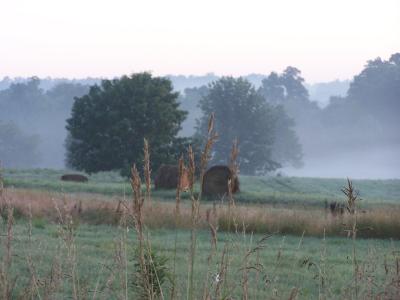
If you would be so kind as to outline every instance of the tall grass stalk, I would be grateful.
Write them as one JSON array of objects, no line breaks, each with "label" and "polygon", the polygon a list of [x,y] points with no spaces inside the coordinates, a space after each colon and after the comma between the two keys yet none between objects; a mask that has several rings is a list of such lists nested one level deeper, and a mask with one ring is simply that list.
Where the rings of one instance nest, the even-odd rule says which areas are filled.
[{"label": "tall grass stalk", "polygon": [[352,222],[351,227],[348,231],[351,236],[352,240],[352,247],[353,251],[352,255],[352,259],[354,270],[354,288],[355,298],[358,299],[359,289],[359,283],[358,285],[359,277],[359,266],[357,258],[356,247],[356,242],[358,229],[357,224],[358,226],[357,220],[358,212],[357,207],[358,203],[361,199],[359,197],[359,191],[355,190],[351,180],[347,178],[347,186],[342,189],[342,191],[346,197],[346,206],[348,211],[352,217]]},{"label": "tall grass stalk", "polygon": [[[182,178],[185,166],[184,163],[184,159],[182,155],[179,159],[178,164],[178,183],[176,189],[176,198],[175,196],[176,207],[175,205],[176,216],[178,216],[180,215],[180,211],[181,193],[181,186]],[[191,178],[191,180],[194,180],[194,178]],[[193,186],[193,183],[191,183],[191,186]]]},{"label": "tall grass stalk", "polygon": [[[136,286],[138,294],[141,298],[150,299],[154,299],[158,297],[164,299],[162,284],[167,276],[166,264],[167,260],[159,255],[152,249],[148,231],[146,239],[145,240],[144,231],[145,227],[143,214],[144,210],[145,197],[143,197],[141,190],[141,179],[138,170],[134,164],[131,169],[131,186],[133,191],[132,208],[130,215],[133,220],[138,244],[136,256],[137,265],[136,266],[139,270],[134,274],[136,275],[134,285]],[[146,139],[145,141],[144,152],[144,172],[146,187],[146,199],[150,201],[150,187],[151,183],[150,178],[150,163],[149,146]],[[152,213],[152,207],[148,208]]]},{"label": "tall grass stalk", "polygon": [[1,159],[0,161],[0,199],[2,198],[4,189],[4,185],[2,172],[2,168]]},{"label": "tall grass stalk", "polygon": [[[176,299],[177,295],[176,280],[177,282],[176,269],[177,246],[178,238],[178,228],[180,221],[180,214],[181,192],[181,184],[184,168],[185,168],[184,163],[184,158],[182,154],[178,162],[178,183],[176,188],[175,205],[174,218],[175,224],[174,228],[175,234],[174,243],[173,266],[173,270],[172,274],[173,278],[170,296],[171,299]],[[189,183],[192,190],[193,188],[193,182],[195,178],[191,177]]]},{"label": "tall grass stalk", "polygon": [[64,197],[64,204],[62,208],[59,207],[57,202],[54,201],[54,205],[59,217],[58,219],[59,225],[58,230],[58,234],[63,243],[64,248],[66,251],[66,257],[68,270],[67,273],[70,280],[72,291],[72,298],[76,300],[80,299],[80,286],[79,277],[77,271],[77,250],[75,240],[75,236],[77,227],[69,210],[68,209],[66,200]]},{"label": "tall grass stalk", "polygon": [[211,265],[213,261],[215,255],[217,251],[217,233],[218,229],[217,218],[217,212],[215,203],[214,201],[213,209],[208,209],[206,212],[206,218],[209,228],[211,237],[210,240],[210,249],[209,254],[207,260],[207,269],[205,278],[204,282],[203,293],[203,299],[210,299],[211,295],[210,294],[209,284],[210,284],[211,269]]},{"label": "tall grass stalk", "polygon": [[195,196],[193,191],[195,174],[196,174],[195,169],[196,170],[194,154],[193,150],[191,146],[189,146],[188,154],[189,158],[189,173],[190,187],[191,209],[191,235],[189,255],[188,281],[187,290],[187,299],[194,299],[194,262],[196,254],[196,232],[198,224],[199,218],[200,201],[202,196],[202,188],[204,179],[204,175],[209,161],[211,157],[211,150],[213,145],[218,137],[217,133],[215,132],[214,125],[215,119],[214,114],[211,114],[208,124],[207,137],[205,145],[203,150],[201,154],[200,167],[200,178],[199,178],[201,185],[200,190],[197,196]]},{"label": "tall grass stalk", "polygon": [[144,199],[141,194],[141,181],[139,173],[135,164],[131,169],[131,185],[133,192],[132,215],[134,222],[134,227],[136,230],[138,245],[137,252],[138,250],[138,257],[140,273],[141,283],[147,299],[153,299],[153,289],[150,282],[148,266],[146,262],[145,253],[145,247],[143,231],[143,216],[142,212],[144,203]]},{"label": "tall grass stalk", "polygon": [[27,293],[29,296],[29,298],[34,298],[35,295],[37,299],[42,299],[40,291],[38,285],[39,280],[37,274],[36,268],[31,255],[32,251],[32,214],[31,203],[28,204],[29,209],[28,224],[28,250],[25,256],[28,267],[29,272],[31,277],[30,282],[31,283],[28,289]]},{"label": "tall grass stalk", "polygon": [[231,230],[231,221],[232,219],[233,223],[236,233],[238,230],[238,225],[236,217],[236,214],[234,213],[235,209],[235,201],[233,195],[233,186],[235,183],[236,178],[238,177],[239,171],[239,167],[237,162],[237,158],[239,153],[238,145],[238,141],[236,138],[233,142],[232,148],[230,156],[230,161],[229,166],[231,173],[231,177],[228,181],[228,211],[229,223],[228,227],[230,232]]},{"label": "tall grass stalk", "polygon": [[143,148],[144,154],[144,172],[146,191],[146,200],[147,204],[150,208],[151,211],[152,207],[151,190],[151,175],[150,162],[150,158],[149,145],[147,139],[144,139],[144,150]]},{"label": "tall grass stalk", "polygon": [[6,229],[5,242],[3,239],[5,254],[1,263],[0,272],[0,288],[2,299],[8,300],[13,298],[13,293],[15,285],[17,281],[17,276],[12,277],[11,268],[13,263],[12,254],[13,253],[12,242],[14,238],[13,232],[14,216],[14,209],[12,205],[12,200],[6,196],[3,190],[1,192],[2,209],[6,211]]}]

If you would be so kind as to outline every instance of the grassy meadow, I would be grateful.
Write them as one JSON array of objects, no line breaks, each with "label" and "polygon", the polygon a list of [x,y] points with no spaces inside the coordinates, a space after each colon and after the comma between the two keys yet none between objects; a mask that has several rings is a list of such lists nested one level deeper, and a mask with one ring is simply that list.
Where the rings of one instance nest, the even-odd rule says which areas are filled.
[{"label": "grassy meadow", "polygon": [[146,185],[137,184],[133,194],[130,182],[112,171],[89,176],[89,183],[62,182],[58,178],[66,171],[46,170],[3,170],[4,187],[1,197],[1,238],[0,291],[3,299],[212,299],[400,299],[400,180],[354,180],[353,184],[361,193],[358,214],[333,215],[324,205],[332,201],[346,202],[346,198],[341,189],[347,184],[345,179],[300,178],[288,177],[252,177],[240,176],[241,192],[232,198],[228,197],[214,201],[203,199],[196,203],[199,186],[195,185],[194,198],[190,199],[190,193],[181,192],[178,214],[175,191],[151,191],[151,199],[146,193]]},{"label": "grassy meadow", "polygon": [[[255,203],[285,206],[292,205],[323,206],[326,201],[343,201],[344,197],[341,189],[346,183],[346,179],[305,178],[299,177],[282,177],[274,176],[264,177],[240,176],[240,186],[241,192],[235,195],[237,203]],[[90,181],[86,183],[62,182],[59,177],[69,171],[61,170],[39,169],[15,170],[5,169],[3,173],[5,186],[9,187],[60,192],[71,193],[92,193],[113,196],[131,195],[132,191],[128,179],[122,177],[116,172],[101,172],[88,176]],[[360,192],[360,196],[363,200],[362,205],[400,204],[400,178],[390,180],[353,180],[354,184]],[[152,195],[158,199],[175,201],[175,191],[171,190],[153,191]],[[182,198],[189,198],[188,194],[183,193]],[[198,191],[198,184],[194,189]]]},{"label": "grassy meadow", "polygon": [[[320,298],[339,299],[354,299],[354,268],[351,257],[353,243],[345,238],[331,238],[327,239],[295,236],[271,236],[262,243],[262,248],[248,255],[264,236],[259,234],[251,235],[221,233],[218,237],[218,246],[210,261],[211,248],[209,231],[204,230],[198,231],[197,250],[194,267],[195,274],[194,299],[202,299],[206,285],[212,293],[210,299],[236,299],[244,298],[243,288],[247,271],[248,299],[290,299],[295,287],[299,287],[294,299],[316,299]],[[136,244],[135,233],[126,232],[122,227],[102,225],[79,225],[73,236],[73,254],[57,225],[44,222],[33,221],[31,238],[29,235],[29,224],[25,222],[17,222],[14,227],[13,260],[11,276],[17,276],[14,292],[15,298],[25,292],[29,295],[29,289],[37,289],[30,285],[33,273],[40,284],[37,288],[39,294],[44,298],[46,292],[52,295],[51,299],[74,298],[73,284],[76,290],[77,299],[126,299],[126,292],[129,299],[136,299],[132,283],[134,263],[131,259],[124,261],[123,256],[133,257]],[[369,295],[392,295],[392,280],[396,277],[395,261],[399,258],[400,241],[367,239],[356,241],[360,268],[358,287],[358,297],[363,300]],[[189,231],[183,230],[158,229],[151,231],[151,247],[157,250],[158,254],[168,258],[167,265],[170,271],[175,270],[177,284],[174,291],[176,299],[185,299],[187,294],[187,283],[189,256],[188,249]],[[216,276],[221,270],[222,257],[226,245],[230,245],[225,258],[229,260],[227,271],[228,275],[221,284],[218,298],[215,296],[218,283]],[[172,286],[171,280],[166,280],[163,286],[163,298],[170,299]],[[242,271],[246,265],[248,270]],[[31,270],[27,267],[29,261]],[[28,291],[23,290],[28,285]]]}]

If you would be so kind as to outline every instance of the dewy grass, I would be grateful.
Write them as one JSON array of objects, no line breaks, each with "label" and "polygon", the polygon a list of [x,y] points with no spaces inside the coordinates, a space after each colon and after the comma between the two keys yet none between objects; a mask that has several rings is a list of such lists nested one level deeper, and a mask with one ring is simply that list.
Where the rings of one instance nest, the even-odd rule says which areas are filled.
[{"label": "dewy grass", "polygon": [[[248,285],[249,299],[288,299],[293,287],[299,287],[297,299],[317,299],[319,295],[318,287],[319,281],[315,278],[317,269],[313,266],[301,265],[306,260],[319,264],[323,240],[320,238],[287,236],[283,245],[281,236],[273,235],[265,241],[264,246],[248,260],[250,268]],[[123,265],[116,266],[118,259],[114,258],[116,239],[123,231],[116,226],[80,224],[76,231],[75,240],[78,258],[77,272],[81,280],[87,288],[86,298],[95,299],[125,299],[124,280],[125,273]],[[381,293],[382,299],[386,289],[386,299],[396,299],[396,261],[399,257],[400,242],[387,240],[366,240],[358,239],[358,257],[362,258],[362,280],[360,284],[360,299],[365,299],[369,288],[372,284],[371,299]],[[331,292],[325,299],[342,299],[349,298],[348,283],[352,281],[352,265],[347,256],[352,254],[351,241],[344,237],[340,238],[326,238],[325,268],[329,271],[325,289]],[[32,242],[36,246],[30,251],[38,267],[37,274],[43,280],[50,272],[52,263],[57,261],[57,246],[59,239],[57,225],[49,223],[45,228],[32,228]],[[21,220],[13,226],[14,236],[19,238],[13,239],[14,261],[11,272],[18,273],[15,296],[29,283],[30,275],[26,266],[25,251],[28,238],[27,222]],[[186,291],[187,249],[189,245],[190,232],[186,230],[178,230],[177,252],[178,262],[176,272],[176,299],[186,298]],[[210,249],[210,231],[199,229],[198,235],[195,282],[202,287],[207,271],[207,261]],[[244,252],[248,250],[250,235],[245,239],[240,239],[236,245],[235,255],[231,256],[230,280],[240,285],[233,291],[234,300],[241,298],[241,283]],[[170,229],[153,229],[151,233],[152,247],[157,249],[162,255],[172,258],[174,247],[175,231]],[[217,284],[216,274],[221,266],[213,263],[221,260],[224,241],[229,238],[225,232],[218,232],[218,243],[215,255],[218,259],[213,261],[210,270],[209,288],[214,292]],[[71,291],[65,286],[56,294],[50,294],[49,299],[71,298]],[[128,274],[128,299],[136,299],[130,290],[131,276],[134,268],[133,261],[127,260]],[[136,246],[135,235],[131,231],[127,232],[126,245]],[[260,283],[256,285],[256,274],[252,266],[264,270],[260,274]],[[264,236],[260,234],[253,234],[253,248]],[[203,299],[202,288],[197,288],[195,294],[195,299]],[[281,256],[279,267],[274,269],[279,251]],[[61,275],[60,279],[62,283],[68,278]],[[59,267],[54,266],[55,275]],[[0,256],[4,253],[0,249]],[[273,298],[274,293],[279,296]]]}]

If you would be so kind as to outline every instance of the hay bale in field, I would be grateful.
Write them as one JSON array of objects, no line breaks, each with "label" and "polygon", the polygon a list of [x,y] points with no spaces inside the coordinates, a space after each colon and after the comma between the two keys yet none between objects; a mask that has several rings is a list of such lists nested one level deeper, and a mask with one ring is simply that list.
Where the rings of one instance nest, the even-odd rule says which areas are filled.
[{"label": "hay bale in field", "polygon": [[87,182],[88,180],[89,179],[85,176],[80,174],[65,174],[61,176],[61,180],[63,181],[80,182]]},{"label": "hay bale in field", "polygon": [[[176,165],[170,165],[162,164],[158,170],[155,177],[154,182],[155,189],[176,189],[178,185],[179,175],[179,167]],[[180,186],[180,190],[187,190],[189,187],[189,175],[188,171],[184,166],[181,178]]]},{"label": "hay bale in field", "polygon": [[212,167],[206,171],[204,175],[202,187],[202,191],[203,195],[208,196],[217,196],[221,197],[228,194],[228,181],[232,179],[232,193],[240,192],[239,185],[239,181],[237,176],[233,176],[232,172],[228,166],[221,165],[217,165]]}]

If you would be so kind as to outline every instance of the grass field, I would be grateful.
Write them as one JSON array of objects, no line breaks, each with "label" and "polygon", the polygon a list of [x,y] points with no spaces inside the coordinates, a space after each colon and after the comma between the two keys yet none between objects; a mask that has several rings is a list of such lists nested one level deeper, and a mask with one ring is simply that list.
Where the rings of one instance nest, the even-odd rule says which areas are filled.
[{"label": "grass field", "polygon": [[[325,298],[334,299],[355,298],[354,285],[354,266],[351,258],[353,247],[351,239],[339,238],[305,238],[289,236],[273,236],[265,240],[264,247],[250,255],[246,262],[244,258],[249,250],[255,248],[263,235],[222,234],[218,236],[217,252],[208,266],[207,262],[210,251],[210,235],[208,231],[198,231],[197,252],[195,263],[195,278],[194,299],[202,298],[205,283],[211,291],[215,291],[217,282],[215,276],[220,270],[221,257],[225,243],[230,242],[230,247],[226,254],[229,258],[228,275],[221,287],[221,295],[231,296],[236,299],[243,298],[244,265],[258,267],[260,272],[249,268],[248,281],[248,295],[250,299],[289,299],[293,288],[300,287],[296,299],[310,299]],[[18,237],[13,242],[13,255],[12,274],[18,274],[14,294],[19,295],[31,280],[31,272],[27,267],[27,262],[31,260],[36,277],[44,282],[55,276],[54,263],[58,259],[62,279],[54,295],[63,299],[67,295],[73,295],[72,287],[74,279],[80,299],[90,299],[96,294],[100,299],[124,299],[125,293],[134,298],[132,253],[136,244],[135,233],[128,233],[126,248],[128,258],[127,266],[119,265],[116,256],[120,240],[124,235],[124,230],[114,226],[99,226],[79,225],[74,236],[75,251],[73,260],[69,261],[68,250],[57,226],[45,223],[33,223],[32,237],[30,242],[27,222],[18,222],[14,227],[14,235]],[[358,294],[360,299],[365,299],[368,294],[377,295],[390,288],[392,272],[396,272],[394,263],[399,257],[400,241],[358,240],[356,246],[360,269],[360,276],[358,284]],[[151,235],[151,245],[159,254],[168,257],[167,267],[172,272],[176,256],[177,291],[176,299],[186,299],[189,248],[190,232],[180,230],[152,230]],[[168,300],[171,284],[167,280],[162,288]],[[125,270],[128,282],[128,291],[125,290]],[[74,268],[76,279],[71,278],[71,268]],[[40,285],[39,291],[44,295],[45,287]],[[207,269],[210,268],[210,276],[206,281]],[[114,278],[107,285],[110,276]]]},{"label": "grass field", "polygon": [[[308,205],[323,206],[325,202],[335,201],[344,199],[341,189],[346,183],[346,179],[301,178],[297,177],[258,177],[240,176],[241,192],[235,196],[237,203],[256,203],[280,205]],[[7,170],[3,171],[5,182],[5,186],[10,187],[72,193],[82,192],[109,195],[131,195],[131,189],[128,180],[121,177],[115,172],[103,172],[89,176],[89,183],[79,183],[63,182],[59,180],[60,176],[67,172],[63,170],[35,169],[29,170]],[[391,180],[353,180],[354,184],[360,192],[360,196],[363,200],[362,205],[400,204],[400,178]],[[153,191],[153,196],[160,199],[175,201],[175,191],[170,191]],[[182,198],[188,198],[188,194],[182,194]]]},{"label": "grass field", "polygon": [[[65,171],[45,170],[4,170],[3,174],[5,184],[0,209],[1,224],[0,241],[0,299],[140,299],[143,291],[138,286],[137,269],[144,269],[137,251],[143,247],[149,257],[142,256],[148,264],[146,279],[155,270],[157,282],[151,281],[153,287],[162,291],[150,299],[395,299],[400,299],[400,180],[357,180],[353,182],[363,199],[359,215],[332,216],[324,207],[326,201],[346,201],[340,189],[346,184],[346,179],[332,179],[277,177],[241,177],[241,192],[235,196],[236,206],[227,205],[228,199],[216,202],[202,201],[198,211],[199,220],[193,221],[193,208],[196,202],[190,201],[188,194],[183,194],[179,217],[175,209],[175,191],[152,191],[152,205],[146,202],[140,210],[140,218],[130,210],[136,206],[129,182],[112,171],[91,176],[88,183],[65,183],[58,179]],[[137,220],[143,221],[143,229],[138,225]]]}]

